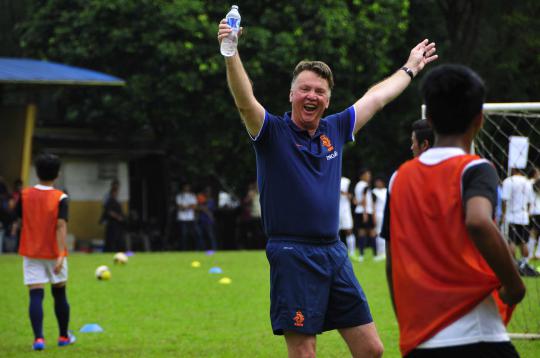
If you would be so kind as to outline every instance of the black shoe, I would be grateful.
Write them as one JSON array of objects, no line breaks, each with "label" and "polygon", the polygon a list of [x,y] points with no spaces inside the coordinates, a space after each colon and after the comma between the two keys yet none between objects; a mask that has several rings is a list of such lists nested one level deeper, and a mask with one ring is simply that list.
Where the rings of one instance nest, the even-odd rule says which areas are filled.
[{"label": "black shoe", "polygon": [[534,268],[530,265],[524,260],[521,260],[519,263],[518,268],[520,275],[526,277],[536,277],[540,276],[540,273]]}]

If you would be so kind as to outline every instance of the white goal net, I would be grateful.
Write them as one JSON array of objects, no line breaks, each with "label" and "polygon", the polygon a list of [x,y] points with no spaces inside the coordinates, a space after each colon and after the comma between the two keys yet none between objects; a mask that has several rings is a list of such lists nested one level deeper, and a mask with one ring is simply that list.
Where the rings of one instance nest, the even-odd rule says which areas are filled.
[{"label": "white goal net", "polygon": [[[484,125],[474,142],[474,149],[477,154],[491,161],[496,167],[502,182],[506,178],[512,175],[511,168],[519,168],[522,173],[531,180],[532,188],[538,178],[534,178],[534,168],[540,168],[540,103],[485,103],[484,108]],[[526,297],[517,307],[509,326],[509,330],[515,338],[540,338],[540,278],[526,269],[540,267],[540,261],[534,256],[540,257],[540,250],[538,250],[538,230],[534,228],[534,223],[539,217],[534,217],[533,213],[529,212],[529,225],[525,234],[530,237],[528,243],[529,259],[528,266],[519,266],[527,288]],[[506,221],[502,229],[508,240],[514,232],[514,227]],[[534,209],[535,194],[533,189],[529,202],[529,209]],[[526,200],[511,198],[507,203],[507,210],[510,210],[512,200]],[[525,192],[514,196],[524,198],[529,194]],[[515,249],[517,257],[521,257],[521,250]]]}]

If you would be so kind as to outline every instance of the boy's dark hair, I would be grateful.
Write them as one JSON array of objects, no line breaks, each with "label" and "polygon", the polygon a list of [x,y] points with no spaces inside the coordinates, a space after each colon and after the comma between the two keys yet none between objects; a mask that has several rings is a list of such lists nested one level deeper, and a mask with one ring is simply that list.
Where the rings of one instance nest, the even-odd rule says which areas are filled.
[{"label": "boy's dark hair", "polygon": [[358,176],[360,177],[364,175],[365,173],[370,172],[370,171],[371,170],[366,167],[361,167],[358,171]]},{"label": "boy's dark hair", "polygon": [[465,133],[470,126],[476,116],[481,113],[485,97],[485,86],[479,75],[469,68],[462,65],[449,64],[436,67],[427,74],[422,86],[422,94],[426,105],[427,115],[431,122],[436,133],[445,135]]},{"label": "boy's dark hair", "polygon": [[378,174],[374,177],[373,182],[375,183],[376,181],[380,181],[384,183],[386,186],[386,181],[384,176],[382,174]]},{"label": "boy's dark hair", "polygon": [[431,126],[428,121],[423,119],[419,119],[412,123],[412,130],[415,134],[416,139],[419,143],[423,143],[427,139],[429,147],[432,147],[434,142],[434,135],[433,130]]},{"label": "boy's dark hair", "polygon": [[43,181],[50,181],[55,180],[58,176],[61,164],[59,157],[53,154],[45,153],[38,156],[35,161],[35,165],[38,178]]},{"label": "boy's dark hair", "polygon": [[329,66],[325,63],[320,61],[302,61],[298,63],[293,72],[293,78],[291,83],[294,83],[299,74],[304,71],[310,71],[315,73],[319,76],[327,81],[329,86],[329,89],[332,90],[334,85],[333,75],[331,70]]}]

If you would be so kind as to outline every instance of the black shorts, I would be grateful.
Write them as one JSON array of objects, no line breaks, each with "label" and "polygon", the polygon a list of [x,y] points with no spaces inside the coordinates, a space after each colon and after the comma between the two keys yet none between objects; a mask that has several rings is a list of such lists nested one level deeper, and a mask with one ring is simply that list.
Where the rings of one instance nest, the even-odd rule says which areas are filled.
[{"label": "black shorts", "polygon": [[540,215],[532,215],[530,218],[530,226],[529,226],[531,230],[535,230],[537,235],[539,235],[540,233]]},{"label": "black shorts", "polygon": [[508,233],[510,242],[517,244],[525,244],[528,242],[529,238],[529,233],[527,225],[513,224],[509,224]]},{"label": "black shorts", "polygon": [[357,214],[359,213],[355,213],[354,216],[354,224],[357,230],[359,229],[370,230],[375,228],[375,226],[374,219],[372,214],[368,214],[367,217],[367,221],[364,221],[364,215],[363,213]]},{"label": "black shorts", "polygon": [[329,330],[353,327],[370,323],[373,321],[365,295],[354,273],[345,244],[338,240],[330,240],[316,244],[308,242],[293,241],[270,238],[266,247],[266,252],[270,267],[271,284],[270,289],[271,306],[270,311],[272,329],[274,334],[281,335],[286,331],[293,331],[309,335],[315,335]]},{"label": "black shorts", "polygon": [[416,349],[404,357],[409,358],[457,358],[455,357],[465,358],[519,358],[519,355],[512,343],[508,341],[506,342],[482,342],[458,346],[435,348]]}]

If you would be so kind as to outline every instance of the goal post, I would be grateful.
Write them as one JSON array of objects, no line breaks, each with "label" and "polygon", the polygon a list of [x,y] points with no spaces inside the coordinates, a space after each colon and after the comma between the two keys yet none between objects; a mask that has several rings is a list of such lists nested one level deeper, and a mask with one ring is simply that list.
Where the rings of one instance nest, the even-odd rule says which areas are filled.
[{"label": "goal post", "polygon": [[[526,177],[532,169],[540,167],[540,102],[519,102],[517,103],[485,103],[483,107],[484,121],[483,127],[475,138],[471,151],[491,161],[497,170],[501,186],[504,179],[511,175],[511,168],[518,168]],[[528,339],[540,339],[540,277],[532,277],[523,276],[527,289],[526,297],[517,307],[508,328],[511,338]],[[529,263],[532,268],[540,267],[540,260],[534,260],[534,253],[539,253],[538,246],[529,248],[533,253]],[[501,229],[508,241],[509,237],[508,225]],[[529,231],[540,246],[539,232],[535,233]],[[421,112],[422,118],[426,120],[426,106],[422,105]],[[498,205],[497,219],[501,217],[500,205]],[[520,257],[520,250],[516,249],[517,256]],[[507,206],[511,205],[511,199],[507,202]]]}]

